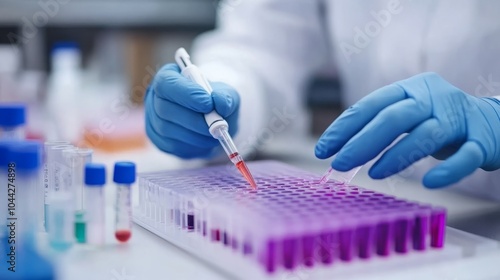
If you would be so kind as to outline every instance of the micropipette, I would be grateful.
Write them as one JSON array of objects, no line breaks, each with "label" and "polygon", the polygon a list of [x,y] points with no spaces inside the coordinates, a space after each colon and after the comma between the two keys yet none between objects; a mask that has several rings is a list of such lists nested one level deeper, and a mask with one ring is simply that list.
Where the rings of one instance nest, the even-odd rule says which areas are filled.
[{"label": "micropipette", "polygon": [[327,170],[318,183],[322,184],[328,182],[331,176],[332,177],[333,175],[333,179],[343,184],[349,184],[354,177],[361,168],[363,166],[359,166],[359,167],[354,168],[349,171],[345,172],[343,172],[336,170],[331,167]]},{"label": "micropipette", "polygon": [[[243,175],[253,189],[258,188],[249,170],[238,151],[228,131],[228,123],[214,110],[204,116],[209,129],[210,134],[219,141],[231,161]],[[184,48],[179,48],[175,54],[175,59],[181,70],[181,74],[199,85],[209,94],[211,94],[213,90],[209,83],[203,75],[199,68],[192,63],[189,55]]]}]

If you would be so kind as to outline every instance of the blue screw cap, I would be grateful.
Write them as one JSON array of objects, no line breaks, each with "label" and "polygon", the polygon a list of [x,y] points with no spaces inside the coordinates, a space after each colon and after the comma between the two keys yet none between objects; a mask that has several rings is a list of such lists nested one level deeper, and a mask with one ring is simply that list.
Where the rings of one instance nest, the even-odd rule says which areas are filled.
[{"label": "blue screw cap", "polygon": [[114,168],[114,173],[113,180],[115,183],[124,184],[131,184],[135,182],[136,176],[136,167],[134,163],[132,162],[116,162]]},{"label": "blue screw cap", "polygon": [[54,43],[52,47],[52,52],[60,50],[79,50],[79,47],[77,43],[73,41],[60,41],[55,43]]},{"label": "blue screw cap", "polygon": [[15,163],[16,169],[21,170],[28,171],[35,170],[39,168],[41,164],[41,144],[35,141],[22,141],[17,144],[12,145],[8,148],[8,152],[7,159],[8,163],[12,162]]},{"label": "blue screw cap", "polygon": [[105,185],[106,179],[106,170],[105,165],[101,164],[93,163],[89,163],[85,165],[85,184],[88,186],[99,187]]},{"label": "blue screw cap", "polygon": [[26,109],[25,105],[21,104],[9,103],[0,104],[0,126],[5,127],[12,127],[19,126],[25,124],[26,120]]},{"label": "blue screw cap", "polygon": [[20,143],[19,141],[9,140],[0,140],[0,166],[3,167],[7,166],[10,160],[9,158],[10,156],[10,149],[14,146],[19,144]]}]

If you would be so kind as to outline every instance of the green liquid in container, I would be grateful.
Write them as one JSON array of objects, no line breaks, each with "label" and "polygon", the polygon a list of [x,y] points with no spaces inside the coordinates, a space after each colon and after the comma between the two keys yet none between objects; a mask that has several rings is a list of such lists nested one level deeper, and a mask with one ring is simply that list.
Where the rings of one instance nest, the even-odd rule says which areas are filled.
[{"label": "green liquid in container", "polygon": [[78,243],[86,243],[86,238],[85,234],[86,230],[86,225],[83,212],[78,211],[75,215],[75,236]]}]

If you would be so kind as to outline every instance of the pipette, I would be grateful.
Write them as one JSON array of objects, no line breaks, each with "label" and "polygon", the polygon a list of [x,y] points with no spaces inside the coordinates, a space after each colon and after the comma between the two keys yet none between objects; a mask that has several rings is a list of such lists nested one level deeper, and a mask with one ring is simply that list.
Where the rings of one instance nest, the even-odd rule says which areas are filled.
[{"label": "pipette", "polygon": [[343,184],[349,184],[354,177],[361,168],[363,166],[359,166],[359,167],[354,168],[346,172],[342,172],[334,169],[331,167],[327,170],[319,182],[321,184],[328,182],[332,176],[334,180]]},{"label": "pipette", "polygon": [[[204,116],[209,129],[210,134],[219,141],[231,161],[237,168],[248,182],[254,190],[257,188],[255,181],[243,159],[239,153],[228,131],[228,123],[214,110]],[[175,59],[181,70],[181,74],[199,85],[209,94],[211,94],[213,90],[209,83],[197,66],[192,63],[189,55],[184,48],[179,48],[175,54]]]}]

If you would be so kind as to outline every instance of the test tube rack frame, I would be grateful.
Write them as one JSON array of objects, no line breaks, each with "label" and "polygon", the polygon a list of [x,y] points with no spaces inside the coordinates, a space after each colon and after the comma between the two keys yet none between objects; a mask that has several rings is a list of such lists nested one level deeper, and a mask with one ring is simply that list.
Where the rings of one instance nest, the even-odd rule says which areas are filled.
[{"label": "test tube rack frame", "polygon": [[446,220],[446,209],[399,198],[352,185],[333,181],[318,185],[318,175],[275,161],[259,161],[248,164],[260,188],[253,191],[232,166],[226,165],[187,170],[177,170],[138,174],[139,205],[134,211],[134,222],[177,246],[239,278],[246,279],[279,279],[287,275],[304,273],[315,278],[341,276],[381,269],[441,261],[457,257],[457,247],[445,246]]}]

